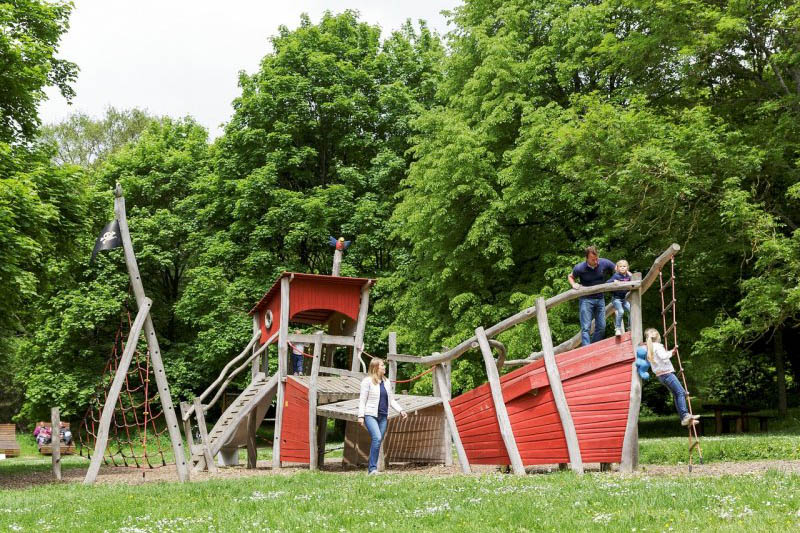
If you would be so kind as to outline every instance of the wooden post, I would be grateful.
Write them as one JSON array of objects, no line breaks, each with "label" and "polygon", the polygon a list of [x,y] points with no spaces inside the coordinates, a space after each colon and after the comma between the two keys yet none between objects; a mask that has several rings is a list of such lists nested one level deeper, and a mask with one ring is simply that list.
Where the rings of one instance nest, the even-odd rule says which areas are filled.
[{"label": "wooden post", "polygon": [[[388,369],[390,385],[392,389],[395,393],[397,376],[397,361],[393,360],[388,360]],[[388,355],[397,355],[397,332],[389,332],[388,339]]]},{"label": "wooden post", "polygon": [[[256,433],[258,425],[256,417],[256,410],[249,415],[247,425],[247,438],[246,442],[247,454],[247,469],[257,469],[257,456]],[[251,380],[255,378],[260,371],[260,362],[262,358],[267,356],[263,355],[260,357],[255,357],[251,363]],[[259,314],[258,312],[253,315],[253,335],[258,334],[260,329],[259,324]],[[256,341],[253,345],[252,352],[254,355],[259,348],[260,342]]]},{"label": "wooden post", "polygon": [[180,402],[181,418],[183,422],[186,443],[191,451],[194,445],[194,438],[191,432],[191,419],[187,414],[190,409],[188,402]]},{"label": "wooden post", "polygon": [[[251,365],[251,378],[255,378],[259,371],[260,364],[260,359],[261,358],[257,357],[252,360]],[[253,315],[253,333],[254,335],[258,333],[260,328],[258,322],[259,318],[259,314],[258,312]],[[260,342],[256,341],[253,345],[251,354],[253,354],[257,351],[260,346]]]},{"label": "wooden post", "polygon": [[[460,465],[462,472],[466,474],[470,473],[470,465],[459,434],[452,409],[448,400],[443,399],[442,403],[447,423],[452,439],[455,444]],[[435,378],[441,388],[447,388],[446,377],[441,367],[437,366],[434,371]]]},{"label": "wooden post", "polygon": [[[438,379],[433,379],[433,395],[442,399],[443,403],[451,399],[450,379],[450,362],[445,362],[438,365],[445,378],[441,384]],[[445,423],[443,432],[444,460],[446,466],[452,466],[452,439],[450,434],[449,425]]]},{"label": "wooden post", "polygon": [[[359,371],[359,363],[364,364],[361,360],[361,355],[364,350],[363,340],[369,305],[369,300],[370,284],[369,282],[361,288],[361,297],[358,314],[354,342],[353,357],[350,370],[354,372]],[[361,370],[366,373],[366,367]]]},{"label": "wooden post", "polygon": [[195,414],[198,426],[201,441],[200,445],[203,449],[203,453],[207,467],[210,472],[217,472],[217,468],[210,450],[210,444],[208,436],[203,407],[199,397],[194,397],[194,404]]},{"label": "wooden post", "polygon": [[317,401],[318,397],[317,384],[322,352],[322,338],[323,332],[319,330],[316,334],[309,384],[308,396],[309,414],[309,466],[310,470],[318,470],[318,462],[317,421]]},{"label": "wooden post", "polygon": [[60,438],[60,415],[58,406],[51,409],[51,428],[52,466],[54,477],[59,481],[63,480],[62,479],[60,449],[61,436]]},{"label": "wooden post", "polygon": [[120,359],[114,379],[106,397],[99,424],[94,453],[83,484],[90,484],[94,482],[99,471],[106,448],[110,425],[123,383],[127,377],[127,373],[141,333],[145,320],[149,313],[152,303],[149,298],[145,298],[132,325],[125,345],[125,349]]},{"label": "wooden post", "polygon": [[257,456],[256,435],[256,431],[258,426],[257,421],[257,409],[254,409],[248,417],[247,426],[247,437],[246,441],[247,455],[247,469],[257,469]]},{"label": "wooden post", "polygon": [[[631,384],[629,402],[629,411],[623,443],[620,471],[625,472],[631,472],[638,467],[638,422],[641,400],[641,380],[635,363],[636,359],[636,349],[643,340],[641,296],[641,288],[630,292],[631,311],[630,316],[630,328],[634,354],[634,361],[631,372]],[[641,273],[634,273],[631,280],[641,280]]]},{"label": "wooden post", "polygon": [[[179,481],[184,482],[189,481],[189,472],[178,423],[170,393],[167,377],[165,372],[158,342],[152,320],[148,312],[145,317],[144,330],[150,355],[153,372],[155,376],[162,407],[173,450]],[[138,307],[141,308],[146,298],[132,244],[128,226],[124,200],[121,187],[118,183],[115,192],[115,212],[119,225],[126,263]]]},{"label": "wooden post", "polygon": [[334,252],[333,264],[332,269],[332,276],[340,276],[340,268],[343,254],[341,250],[336,249]]},{"label": "wooden post", "polygon": [[549,383],[560,418],[566,441],[572,470],[578,473],[583,473],[583,466],[579,444],[576,431],[569,407],[565,396],[553,348],[552,340],[547,315],[545,299],[540,297],[536,301],[536,311],[544,355],[545,365]]},{"label": "wooden post", "polygon": [[290,279],[285,276],[281,278],[281,294],[280,317],[278,347],[279,371],[279,377],[277,385],[277,395],[273,447],[273,468],[278,470],[281,466],[280,453],[283,411],[285,399],[285,381],[288,369],[288,331],[290,296]]},{"label": "wooden post", "polygon": [[477,338],[484,360],[490,386],[492,397],[501,434],[512,466],[513,472],[517,475],[524,475],[525,471],[513,433],[508,414],[503,398],[499,376],[487,337],[483,327],[479,327],[475,330]]}]

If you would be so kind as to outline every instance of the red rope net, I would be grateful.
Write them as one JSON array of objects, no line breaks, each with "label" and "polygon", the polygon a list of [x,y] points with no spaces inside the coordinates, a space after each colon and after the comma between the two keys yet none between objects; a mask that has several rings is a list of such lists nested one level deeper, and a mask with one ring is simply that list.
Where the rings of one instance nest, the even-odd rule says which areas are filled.
[{"label": "red rope net", "polygon": [[[167,430],[161,409],[160,397],[151,368],[149,351],[146,347],[142,350],[137,346],[124,381],[124,385],[120,393],[109,430],[109,437],[103,461],[106,465],[136,468],[158,468],[175,462],[168,462],[165,453],[169,448],[168,437],[162,437]],[[108,392],[118,368],[132,322],[130,311],[126,310],[118,328],[113,346],[101,380],[87,410],[79,431],[80,454],[90,458],[94,451],[101,414],[107,398]]]}]

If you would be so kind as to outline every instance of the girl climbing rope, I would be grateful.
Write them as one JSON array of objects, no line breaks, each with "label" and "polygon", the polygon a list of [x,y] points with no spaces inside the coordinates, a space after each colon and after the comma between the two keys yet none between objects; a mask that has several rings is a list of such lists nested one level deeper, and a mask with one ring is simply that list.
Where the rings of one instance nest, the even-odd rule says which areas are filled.
[{"label": "girl climbing rope", "polygon": [[676,409],[680,418],[681,425],[686,426],[696,423],[700,416],[689,413],[686,403],[686,393],[676,375],[671,360],[676,351],[677,345],[668,351],[661,343],[661,336],[655,328],[647,328],[644,333],[647,349],[647,358],[654,372],[661,383],[671,391]]}]

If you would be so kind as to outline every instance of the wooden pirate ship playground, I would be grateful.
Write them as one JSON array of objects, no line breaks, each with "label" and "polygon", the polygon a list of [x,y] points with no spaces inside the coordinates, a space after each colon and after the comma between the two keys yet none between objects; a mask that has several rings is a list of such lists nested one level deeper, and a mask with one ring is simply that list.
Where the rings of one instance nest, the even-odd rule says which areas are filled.
[{"label": "wooden pirate ship playground", "polygon": [[[665,343],[670,332],[676,340],[674,274],[665,284],[660,273],[680,249],[674,244],[657,258],[646,275],[634,274],[631,281],[571,290],[547,299],[539,298],[534,305],[488,328],[477,327],[474,335],[454,348],[424,356],[398,353],[396,333],[389,333],[389,382],[397,384],[398,364],[412,363],[429,367],[422,375],[433,373],[433,396],[395,395],[398,402],[410,416],[402,420],[392,408],[389,414],[389,426],[380,461],[452,464],[453,444],[463,473],[470,472],[472,464],[509,465],[515,474],[523,474],[527,465],[562,464],[582,473],[584,463],[619,464],[621,470],[632,471],[638,464],[638,422],[642,382],[635,364],[635,349],[643,341],[641,296],[660,279]],[[334,253],[333,275],[284,272],[250,311],[253,321],[252,337],[240,353],[227,363],[215,381],[190,403],[180,403],[180,422],[174,412],[149,312],[152,303],[143,292],[127,227],[124,200],[118,186],[115,210],[139,311],[130,329],[127,345],[117,364],[115,379],[104,394],[105,404],[98,420],[94,454],[85,482],[94,481],[105,451],[109,427],[139,335],[144,332],[180,480],[188,480],[191,470],[216,470],[219,465],[237,465],[239,448],[247,448],[247,467],[256,468],[256,432],[274,403],[273,468],[300,463],[314,470],[323,465],[328,418],[345,422],[344,465],[366,465],[369,448],[369,433],[357,423],[359,384],[366,375],[364,340],[372,279],[338,276],[343,248],[341,238]],[[588,294],[626,290],[631,304],[628,333],[580,348],[580,333],[554,347],[548,322],[548,310]],[[450,369],[452,362],[474,348],[481,352],[488,382],[451,399]],[[499,334],[535,318],[543,350],[520,359],[508,360]],[[211,430],[207,429],[206,414],[221,401],[233,380],[249,374],[249,384],[224,410]],[[310,369],[306,375],[289,375],[289,352],[300,343],[311,348],[303,351]],[[690,458],[700,451],[695,428],[690,426]],[[316,327],[314,334],[295,333],[292,324]],[[349,354],[343,368],[335,367],[337,350]],[[277,357],[277,372],[269,375],[270,357]],[[181,426],[189,448],[186,462],[180,430]],[[521,367],[500,376],[504,367]],[[671,283],[672,300],[663,299]]]}]

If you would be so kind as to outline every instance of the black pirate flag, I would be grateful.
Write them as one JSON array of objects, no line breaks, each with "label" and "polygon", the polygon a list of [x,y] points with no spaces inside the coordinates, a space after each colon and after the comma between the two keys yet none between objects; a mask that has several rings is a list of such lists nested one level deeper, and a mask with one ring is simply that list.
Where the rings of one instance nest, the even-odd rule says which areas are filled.
[{"label": "black pirate flag", "polygon": [[115,219],[104,227],[97,239],[91,256],[90,265],[94,262],[96,255],[99,251],[109,250],[123,245],[122,244],[118,221]]}]

